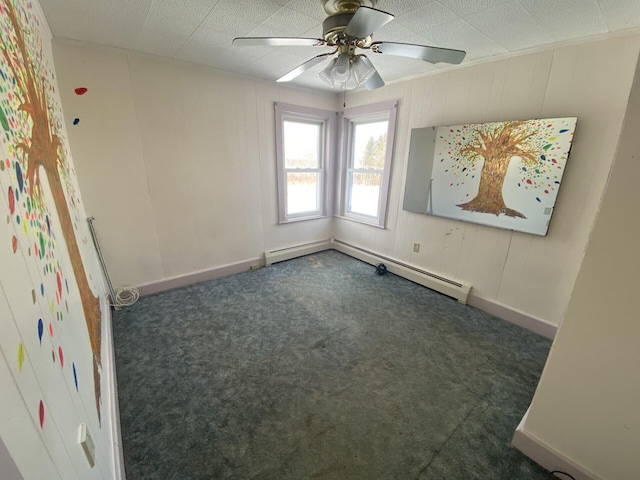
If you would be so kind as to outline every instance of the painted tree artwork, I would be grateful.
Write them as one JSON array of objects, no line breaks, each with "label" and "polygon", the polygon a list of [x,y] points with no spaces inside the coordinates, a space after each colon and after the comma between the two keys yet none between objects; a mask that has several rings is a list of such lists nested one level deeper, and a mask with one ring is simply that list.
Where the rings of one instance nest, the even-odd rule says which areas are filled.
[{"label": "painted tree artwork", "polygon": [[[43,52],[40,36],[33,28],[40,23],[31,3],[17,0],[0,0],[2,39],[0,46],[0,118],[3,156],[0,160],[0,178],[7,207],[7,224],[13,224],[14,233],[9,244],[1,247],[10,249],[13,255],[23,257],[32,270],[30,277],[35,286],[32,292],[34,304],[43,303],[49,307],[38,321],[37,329],[41,346],[44,337],[63,338],[54,332],[79,324],[87,330],[91,353],[93,394],[99,421],[101,398],[101,350],[102,316],[100,299],[94,291],[96,284],[95,270],[87,271],[82,253],[87,250],[79,222],[83,220],[75,177],[63,131],[63,122],[51,67]],[[65,358],[62,344],[53,349],[53,361],[59,364],[77,390],[79,365]],[[24,347],[21,343],[18,347],[24,361]],[[64,323],[70,316],[72,323]],[[76,309],[77,297],[81,304]],[[50,313],[52,321],[45,320]]]},{"label": "painted tree artwork", "polygon": [[433,165],[428,208],[430,214],[469,221],[504,228],[542,235],[546,234],[570,150],[577,118],[562,118],[499,122],[438,127],[436,133]]}]

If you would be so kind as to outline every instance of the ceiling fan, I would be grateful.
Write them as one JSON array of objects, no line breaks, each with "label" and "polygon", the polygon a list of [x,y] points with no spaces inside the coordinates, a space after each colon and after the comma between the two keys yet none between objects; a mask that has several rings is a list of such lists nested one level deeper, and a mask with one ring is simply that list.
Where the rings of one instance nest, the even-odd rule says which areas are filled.
[{"label": "ceiling fan", "polygon": [[311,68],[337,54],[320,74],[321,78],[332,87],[339,87],[343,89],[352,89],[362,85],[371,90],[384,86],[385,82],[367,56],[357,50],[368,50],[375,53],[420,59],[433,64],[442,62],[453,64],[460,64],[467,53],[459,50],[412,44],[380,41],[372,42],[372,35],[378,29],[393,20],[393,15],[374,8],[378,0],[321,0],[328,16],[323,23],[323,39],[294,37],[238,37],[233,40],[233,44],[239,46],[295,46],[334,47],[333,51],[318,55],[303,63],[277,80],[279,82],[289,82]]}]

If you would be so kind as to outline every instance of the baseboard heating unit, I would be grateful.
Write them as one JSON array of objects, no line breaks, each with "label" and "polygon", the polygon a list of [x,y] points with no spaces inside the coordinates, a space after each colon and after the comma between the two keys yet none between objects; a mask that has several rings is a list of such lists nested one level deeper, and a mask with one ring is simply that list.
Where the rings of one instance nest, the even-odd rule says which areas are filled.
[{"label": "baseboard heating unit", "polygon": [[336,239],[330,239],[324,241],[316,242],[269,252],[265,252],[265,266],[302,256],[320,252],[326,250],[333,249],[369,264],[374,265],[384,263],[388,271],[402,277],[433,290],[456,299],[461,303],[466,304],[472,286],[446,278],[419,268],[347,243]]},{"label": "baseboard heating unit", "polygon": [[306,255],[308,255],[331,249],[333,248],[331,240],[327,239],[327,240],[305,244],[301,245],[268,252],[265,252],[265,266],[270,266],[272,264]]},{"label": "baseboard heating unit", "polygon": [[416,267],[385,256],[380,255],[362,248],[334,239],[333,244],[334,249],[372,265],[376,265],[380,263],[384,263],[388,271],[402,277],[448,296],[456,299],[461,303],[466,304],[471,286],[440,276]]}]

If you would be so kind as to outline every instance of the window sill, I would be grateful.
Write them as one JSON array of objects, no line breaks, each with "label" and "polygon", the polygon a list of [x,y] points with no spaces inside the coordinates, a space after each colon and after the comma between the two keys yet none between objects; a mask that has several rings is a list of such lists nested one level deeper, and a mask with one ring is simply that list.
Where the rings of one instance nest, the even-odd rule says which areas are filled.
[{"label": "window sill", "polygon": [[295,217],[283,220],[279,220],[277,224],[283,225],[291,223],[299,222],[304,221],[322,219],[329,218],[329,216],[325,215],[308,215],[310,216],[305,216]]},{"label": "window sill", "polygon": [[381,229],[385,229],[386,227],[380,224],[376,221],[370,221],[365,217],[349,216],[341,215],[337,215],[334,217],[341,219],[362,224]]}]

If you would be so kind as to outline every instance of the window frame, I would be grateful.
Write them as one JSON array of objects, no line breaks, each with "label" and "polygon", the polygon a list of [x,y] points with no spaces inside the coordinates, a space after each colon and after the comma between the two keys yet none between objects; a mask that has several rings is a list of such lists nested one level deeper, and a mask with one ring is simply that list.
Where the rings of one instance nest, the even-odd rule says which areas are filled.
[{"label": "window frame", "polygon": [[[340,158],[339,185],[339,202],[336,216],[342,218],[378,227],[385,229],[393,154],[395,141],[395,128],[397,113],[397,101],[393,100],[372,105],[349,108],[341,112]],[[353,138],[355,126],[359,124],[378,122],[382,120],[388,120],[384,167],[382,171],[382,175],[378,200],[377,213],[375,217],[348,211],[348,196],[350,192],[349,183],[349,173],[354,170],[352,166],[354,162],[353,155],[354,149]],[[380,172],[377,169],[374,173]]]},{"label": "window frame", "polygon": [[[278,198],[278,223],[280,224],[328,217],[331,211],[332,201],[332,188],[330,184],[331,161],[335,148],[335,128],[337,112],[333,111],[276,102],[275,108],[276,157]],[[284,124],[286,120],[303,123],[318,124],[322,125],[321,132],[319,164],[318,168],[286,168],[284,156]],[[317,202],[318,210],[287,214],[287,173],[292,171],[302,173],[318,172]]]}]

